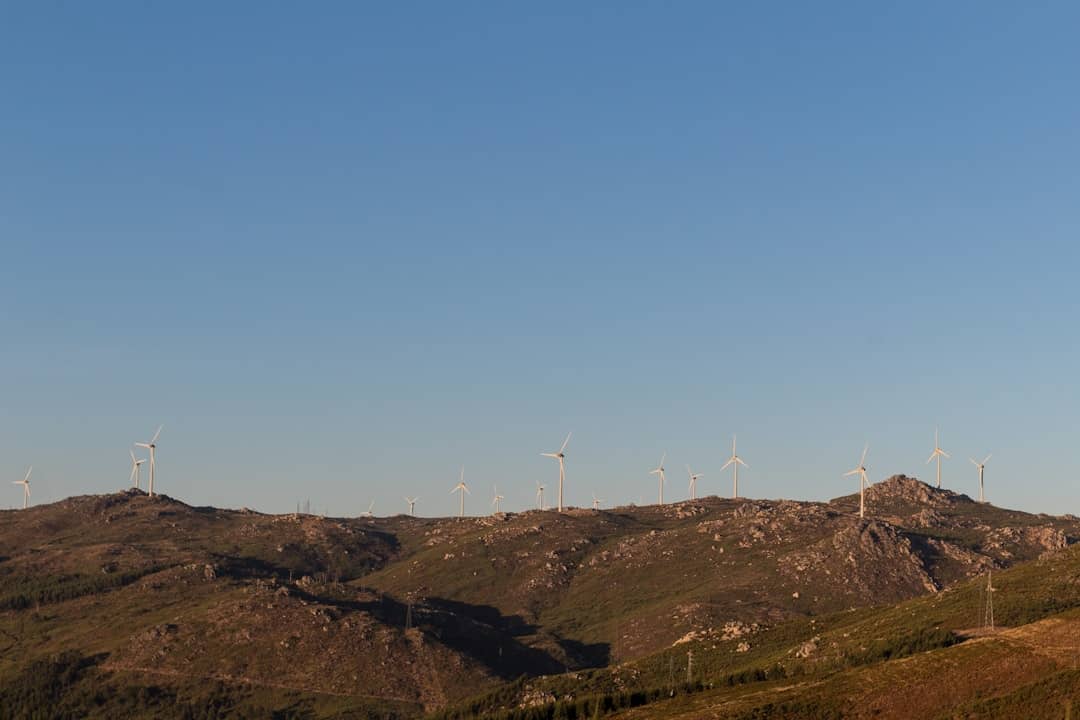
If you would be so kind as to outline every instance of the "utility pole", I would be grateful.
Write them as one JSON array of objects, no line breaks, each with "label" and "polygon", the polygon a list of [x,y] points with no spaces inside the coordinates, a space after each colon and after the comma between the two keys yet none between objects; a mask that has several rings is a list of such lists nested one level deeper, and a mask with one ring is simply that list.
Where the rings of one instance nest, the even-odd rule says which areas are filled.
[{"label": "utility pole", "polygon": [[687,664],[687,684],[692,686],[693,680],[693,653],[692,649],[689,649],[687,655],[688,659]]},{"label": "utility pole", "polygon": [[996,590],[992,585],[992,571],[988,571],[986,590],[986,599],[983,623],[984,628],[994,629],[993,594]]}]

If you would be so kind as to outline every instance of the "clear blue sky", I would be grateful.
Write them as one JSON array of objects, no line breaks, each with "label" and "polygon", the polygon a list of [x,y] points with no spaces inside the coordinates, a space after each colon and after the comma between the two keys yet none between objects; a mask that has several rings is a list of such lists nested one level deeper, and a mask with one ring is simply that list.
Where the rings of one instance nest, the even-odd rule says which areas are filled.
[{"label": "clear blue sky", "polygon": [[[36,500],[119,489],[128,480],[128,447],[163,423],[158,489],[193,503],[288,511],[303,497],[335,514],[398,512],[405,492],[420,495],[423,514],[451,514],[458,468],[465,463],[469,511],[486,511],[495,482],[513,510],[530,505],[537,480],[554,487],[556,464],[538,453],[555,449],[570,429],[567,499],[585,506],[594,490],[609,503],[655,499],[651,468],[667,450],[671,499],[685,496],[685,463],[703,472],[702,492],[729,492],[730,476],[718,474],[734,431],[750,467],[741,478],[746,495],[823,499],[854,491],[848,471],[867,440],[872,478],[903,472],[929,478],[934,425],[942,426],[946,485],[973,494],[977,478],[966,458],[995,452],[986,474],[992,501],[1029,510],[1078,513],[1080,145],[1078,9],[1074,3],[905,3],[891,9],[864,3],[435,3],[25,3],[0,8],[0,476],[14,480],[33,463]],[[0,507],[20,502],[14,486]]]}]

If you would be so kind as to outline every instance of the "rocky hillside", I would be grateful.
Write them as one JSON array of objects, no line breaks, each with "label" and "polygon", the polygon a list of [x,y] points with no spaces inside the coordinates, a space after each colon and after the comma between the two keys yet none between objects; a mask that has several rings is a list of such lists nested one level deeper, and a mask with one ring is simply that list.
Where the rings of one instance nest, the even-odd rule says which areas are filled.
[{"label": "rocky hillside", "polygon": [[[663,506],[522,513],[463,519],[325,518],[200,508],[136,492],[74,498],[24,511],[0,511],[0,686],[0,705],[56,696],[71,705],[72,717],[154,714],[164,717],[264,716],[273,709],[285,717],[415,717],[459,704],[470,696],[496,696],[520,677],[610,677],[621,668],[632,686],[656,675],[650,664],[706,642],[742,661],[757,657],[761,638],[859,608],[889,605],[962,585],[970,577],[1053,554],[1080,538],[1080,520],[1004,510],[898,475],[869,489],[867,519],[857,518],[857,495],[822,503],[707,498]],[[725,672],[739,663],[714,660],[712,672]]]}]

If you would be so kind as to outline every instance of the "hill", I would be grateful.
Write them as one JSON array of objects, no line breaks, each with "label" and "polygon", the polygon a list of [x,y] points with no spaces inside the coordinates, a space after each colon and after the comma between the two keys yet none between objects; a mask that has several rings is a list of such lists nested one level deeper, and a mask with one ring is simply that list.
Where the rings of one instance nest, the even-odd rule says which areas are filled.
[{"label": "hill", "polygon": [[[1050,587],[1038,559],[1062,556],[1080,534],[1080,520],[1005,510],[898,475],[869,489],[867,519],[857,518],[857,495],[822,503],[709,498],[661,506],[519,513],[467,519],[329,518],[200,508],[134,491],[76,498],[0,516],[0,707],[27,708],[53,697],[58,717],[124,717],[150,713],[164,717],[413,717],[440,712],[463,717],[554,705],[561,698],[670,691],[686,673],[687,650],[696,656],[691,680],[704,688],[678,701],[712,702],[704,684],[732,683],[724,704],[744,692],[761,693],[773,674],[855,678],[858,657],[883,643],[911,648],[954,643],[952,631],[977,624],[969,599],[942,615],[987,569],[1035,572],[1029,581]],[[1071,605],[1027,608],[1030,621]],[[937,603],[925,617],[904,603]],[[850,640],[876,632],[866,649]],[[970,640],[942,653],[975,646]]]}]

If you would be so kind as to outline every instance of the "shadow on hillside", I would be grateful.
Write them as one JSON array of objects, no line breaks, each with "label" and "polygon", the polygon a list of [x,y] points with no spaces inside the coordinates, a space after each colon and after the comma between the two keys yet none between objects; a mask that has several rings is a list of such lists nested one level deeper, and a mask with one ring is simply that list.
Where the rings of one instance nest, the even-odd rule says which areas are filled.
[{"label": "shadow on hillside", "polygon": [[[256,555],[259,549],[251,550],[242,555],[239,547],[234,547],[232,552],[215,552],[213,557],[219,573],[236,578],[274,578],[281,581],[295,581],[306,575],[316,578],[319,582],[347,582],[359,579],[385,565],[387,559],[396,552],[397,538],[375,538],[384,545],[369,548],[365,547],[351,548],[352,552],[331,552],[332,548],[328,549],[299,543],[284,543],[279,550],[267,546],[262,557]],[[269,560],[265,555],[273,555]]]},{"label": "shadow on hillside", "polygon": [[[438,599],[429,599],[424,606],[413,606],[413,626],[433,635],[446,645],[486,665],[495,674],[504,679],[513,679],[523,675],[540,675],[565,672],[565,664],[545,651],[525,645],[516,638],[529,632],[533,629],[518,616],[503,616],[494,608]],[[403,612],[405,607],[394,601]]]},{"label": "shadow on hillside", "polygon": [[588,644],[569,639],[559,639],[559,644],[568,657],[573,660],[576,667],[585,668],[605,667],[611,662],[611,648],[609,643],[596,643]]},{"label": "shadow on hillside", "polygon": [[427,601],[428,605],[453,614],[470,618],[474,622],[493,627],[510,636],[520,636],[531,635],[539,629],[534,625],[528,623],[519,615],[504,616],[496,608],[485,605],[475,605],[442,598],[432,598]]},{"label": "shadow on hillside", "polygon": [[[325,596],[295,588],[289,588],[292,594],[309,602],[315,602],[345,610],[366,612],[383,623],[403,631],[408,629],[432,636],[448,647],[469,657],[488,668],[495,676],[509,680],[525,675],[531,676],[560,673],[568,669],[563,661],[540,649],[528,646],[518,640],[515,636],[532,634],[537,628],[526,623],[518,616],[504,616],[495,608],[436,598],[430,598],[410,606],[390,596],[381,595],[371,600],[351,600]],[[572,660],[607,658],[609,654],[606,646],[559,641]]]}]

